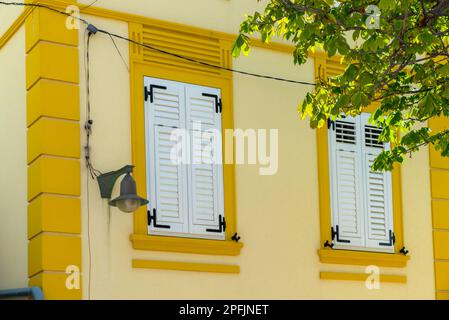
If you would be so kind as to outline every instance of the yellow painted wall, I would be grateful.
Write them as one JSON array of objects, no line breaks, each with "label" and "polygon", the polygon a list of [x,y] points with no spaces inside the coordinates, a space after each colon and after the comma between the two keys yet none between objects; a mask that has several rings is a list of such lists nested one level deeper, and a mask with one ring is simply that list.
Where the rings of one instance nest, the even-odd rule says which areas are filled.
[{"label": "yellow painted wall", "polygon": [[[0,143],[1,149],[0,174],[0,288],[15,288],[27,286],[27,182],[26,159],[26,101],[25,78],[25,34],[23,26],[0,52]],[[5,11],[0,9],[0,20],[3,25],[2,15]]]},{"label": "yellow painted wall", "polygon": [[[133,231],[133,215],[122,213],[113,207],[109,214],[107,204],[100,199],[97,183],[89,179],[82,165],[83,261],[84,299],[90,295],[92,299],[115,298],[147,299],[202,298],[218,299],[281,298],[371,299],[414,298],[431,299],[435,298],[428,153],[425,149],[406,162],[402,170],[405,244],[412,257],[405,269],[381,268],[384,274],[403,275],[407,277],[407,284],[381,284],[381,290],[367,290],[363,282],[319,280],[319,271],[342,272],[365,272],[362,267],[328,265],[320,264],[317,253],[320,248],[316,135],[306,122],[299,121],[295,109],[308,87],[234,75],[234,111],[236,128],[279,128],[279,172],[273,176],[258,176],[258,166],[241,165],[236,167],[237,229],[245,245],[240,255],[235,257],[209,256],[190,254],[136,251],[132,249],[129,236]],[[91,94],[93,126],[92,155],[94,166],[104,172],[117,169],[131,162],[130,92],[128,72],[108,37],[98,34],[91,40]],[[194,5],[181,1],[171,1],[169,5],[161,1],[148,1],[138,6],[136,1],[127,2],[126,9],[116,1],[110,0],[108,6],[154,17],[206,27],[221,31],[235,31],[243,11],[251,11],[249,6],[237,9],[237,1],[208,0],[206,11],[214,12],[213,21],[209,15],[193,15],[190,10],[197,12],[206,1]],[[312,58],[303,67],[293,67],[291,55],[256,48],[248,59],[243,57],[234,62],[234,68],[314,82],[314,66]],[[235,264],[240,266],[241,274],[221,274],[132,268],[132,259]],[[128,33],[127,24],[86,16],[96,26],[124,35]],[[90,206],[92,271],[90,287],[88,282],[89,258],[87,235],[87,207]],[[128,45],[118,40],[118,45],[124,57],[128,57]],[[84,88],[83,60],[80,54],[80,87]],[[82,91],[81,122],[85,117],[85,95]],[[256,1],[248,0],[245,4],[251,3],[251,9]],[[80,38],[80,53],[84,42]]]}]

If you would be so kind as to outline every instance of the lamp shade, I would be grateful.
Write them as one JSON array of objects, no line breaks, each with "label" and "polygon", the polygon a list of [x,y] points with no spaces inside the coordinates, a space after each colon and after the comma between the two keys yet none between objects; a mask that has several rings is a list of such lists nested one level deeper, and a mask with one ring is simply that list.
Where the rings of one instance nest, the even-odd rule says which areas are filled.
[{"label": "lamp shade", "polygon": [[121,182],[120,189],[120,195],[116,198],[110,201],[109,200],[109,205],[118,207],[122,211],[127,212],[131,212],[135,211],[139,207],[148,203],[148,200],[142,198],[137,195],[136,183],[131,175],[127,173]]}]

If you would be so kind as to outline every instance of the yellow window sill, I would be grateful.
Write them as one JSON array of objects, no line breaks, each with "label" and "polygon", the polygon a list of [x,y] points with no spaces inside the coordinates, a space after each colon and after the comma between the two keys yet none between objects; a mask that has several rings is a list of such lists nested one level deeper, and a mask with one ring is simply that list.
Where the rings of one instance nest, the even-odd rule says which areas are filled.
[{"label": "yellow window sill", "polygon": [[[352,281],[366,281],[370,275],[361,273],[353,273],[331,272],[320,272],[320,280],[329,280]],[[407,277],[402,275],[393,275],[379,274],[379,281],[382,283],[407,283]]]},{"label": "yellow window sill", "polygon": [[372,265],[388,267],[402,268],[405,267],[410,257],[402,254],[375,253],[371,252],[364,252],[344,250],[320,249],[318,253],[320,260],[320,262],[325,263],[334,264],[357,265],[361,265],[365,266]]},{"label": "yellow window sill", "polygon": [[191,253],[213,255],[222,255],[235,256],[240,254],[240,251],[244,244],[231,241],[208,240],[202,239],[182,238],[158,236],[152,236],[140,234],[131,234],[130,239],[134,249],[143,250],[164,251],[186,253]]},{"label": "yellow window sill", "polygon": [[217,264],[205,263],[195,263],[189,262],[171,261],[149,260],[145,260],[134,259],[132,262],[132,268],[154,269],[169,270],[183,271],[206,272],[236,274],[240,273],[240,267],[237,265]]}]

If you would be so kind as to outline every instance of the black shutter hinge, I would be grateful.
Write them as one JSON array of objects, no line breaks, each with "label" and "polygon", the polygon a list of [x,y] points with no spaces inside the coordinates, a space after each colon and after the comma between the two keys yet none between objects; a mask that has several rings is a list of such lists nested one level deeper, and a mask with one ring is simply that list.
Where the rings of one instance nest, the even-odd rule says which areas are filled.
[{"label": "black shutter hinge", "polygon": [[153,209],[153,213],[151,216],[150,210],[147,211],[148,223],[149,226],[151,226],[151,222],[153,221],[153,227],[158,228],[162,228],[169,229],[172,227],[169,225],[162,225],[157,223],[157,217],[156,212],[157,214],[156,208]]},{"label": "black shutter hinge", "polygon": [[327,239],[325,243],[324,242],[324,247],[328,247],[332,249],[334,247],[334,243],[330,243]]},{"label": "black shutter hinge", "polygon": [[224,232],[226,229],[226,223],[225,218],[221,215],[219,215],[219,228],[217,229],[206,229],[207,232],[211,232],[220,233]]},{"label": "black shutter hinge", "polygon": [[232,240],[236,242],[240,242],[238,241],[242,238],[236,233],[234,233],[235,234],[231,237],[231,241]]},{"label": "black shutter hinge", "polygon": [[399,251],[401,253],[406,256],[409,252],[405,247],[406,246],[402,247]]},{"label": "black shutter hinge", "polygon": [[336,131],[335,130],[335,121],[334,121],[329,118],[327,120],[327,127],[329,130],[332,126],[332,130]]},{"label": "black shutter hinge", "polygon": [[396,241],[395,237],[394,232],[393,233],[390,229],[389,232],[389,242],[387,243],[379,243],[380,246],[393,246],[395,243],[395,239]]},{"label": "black shutter hinge", "polygon": [[337,242],[346,243],[350,243],[350,240],[340,239],[339,232],[339,227],[337,224],[335,227],[335,231],[333,227],[331,227],[331,233],[332,239],[333,241],[336,237]]},{"label": "black shutter hinge", "polygon": [[166,90],[167,88],[168,87],[158,85],[154,85],[152,84],[148,87],[151,89],[147,90],[149,89],[145,86],[144,87],[144,91],[145,101],[147,101],[149,96],[150,99],[150,103],[153,103],[154,98],[154,91],[153,89],[155,88],[163,90]]},{"label": "black shutter hinge", "polygon": [[222,111],[222,102],[221,98],[218,97],[218,95],[210,94],[206,93],[202,93],[203,96],[208,97],[214,98],[215,102],[215,112],[217,113],[221,113]]}]

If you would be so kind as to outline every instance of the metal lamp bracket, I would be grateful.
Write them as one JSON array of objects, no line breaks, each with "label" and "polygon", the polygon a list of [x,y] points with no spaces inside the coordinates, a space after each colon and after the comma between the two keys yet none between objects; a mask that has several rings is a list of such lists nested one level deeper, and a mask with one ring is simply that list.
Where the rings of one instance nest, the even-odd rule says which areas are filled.
[{"label": "metal lamp bracket", "polygon": [[102,174],[97,177],[97,180],[99,184],[101,197],[102,198],[110,199],[112,195],[113,188],[117,179],[122,175],[125,174],[132,173],[133,171],[134,166],[131,165],[127,165],[118,170]]}]

